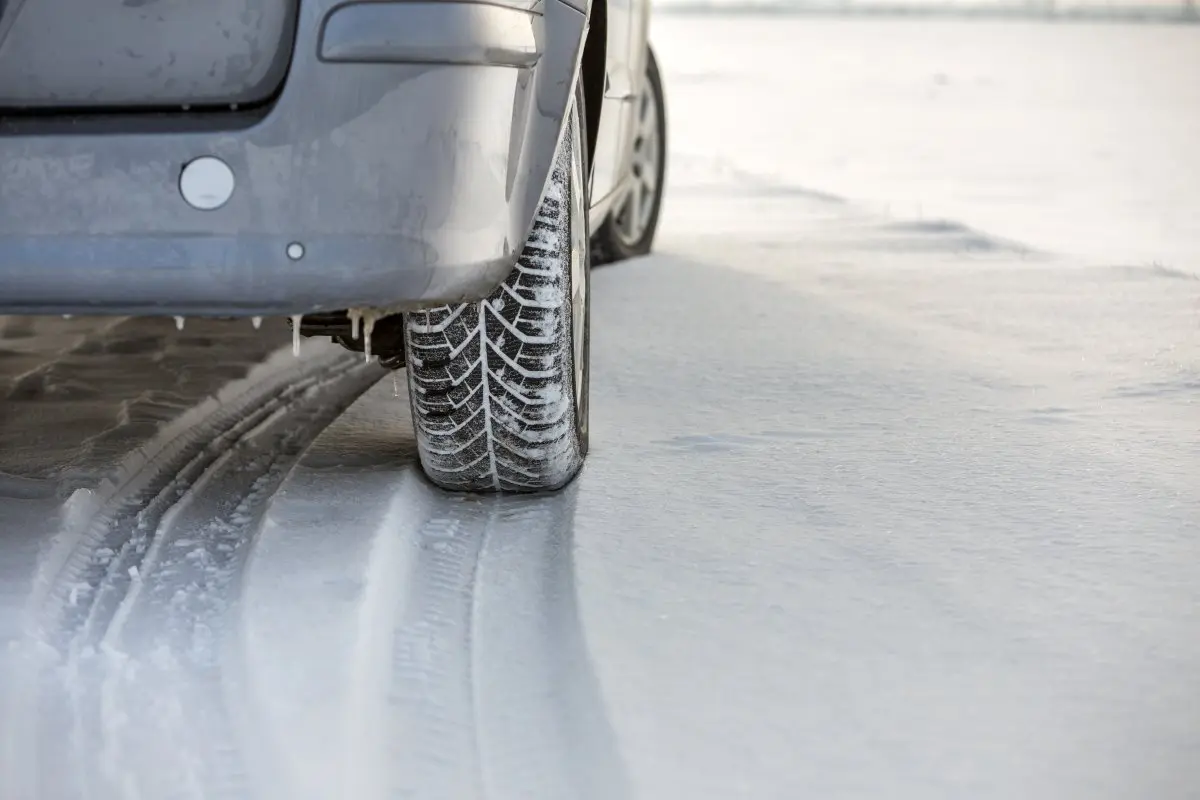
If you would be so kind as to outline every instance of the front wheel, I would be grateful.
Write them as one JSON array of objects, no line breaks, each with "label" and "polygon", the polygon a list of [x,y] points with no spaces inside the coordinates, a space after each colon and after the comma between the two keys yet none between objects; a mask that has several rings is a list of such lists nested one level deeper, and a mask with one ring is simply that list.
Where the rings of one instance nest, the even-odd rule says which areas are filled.
[{"label": "front wheel", "polygon": [[406,359],[411,404],[422,468],[434,483],[447,490],[532,492],[561,488],[580,471],[588,448],[589,321],[589,255],[587,217],[586,147],[582,88],[578,86],[533,229],[511,274],[486,300],[406,314]]},{"label": "front wheel", "polygon": [[651,251],[660,216],[665,178],[667,131],[664,91],[658,64],[652,49],[648,48],[643,91],[636,99],[631,161],[630,183],[624,196],[596,232],[592,242],[593,262],[598,265],[645,255]]}]

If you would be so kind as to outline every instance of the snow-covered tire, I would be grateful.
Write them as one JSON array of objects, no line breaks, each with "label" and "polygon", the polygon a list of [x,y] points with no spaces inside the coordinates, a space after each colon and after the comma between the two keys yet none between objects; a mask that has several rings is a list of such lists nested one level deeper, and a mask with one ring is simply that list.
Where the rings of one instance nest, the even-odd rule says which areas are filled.
[{"label": "snow-covered tire", "polygon": [[590,252],[588,247],[586,157],[583,97],[581,87],[576,94],[533,227],[514,270],[499,288],[483,301],[442,307],[406,315],[406,359],[411,407],[423,470],[434,483],[447,490],[532,492],[559,489],[579,472],[588,448],[589,287]]},{"label": "snow-covered tire", "polygon": [[651,252],[660,217],[665,186],[667,155],[667,123],[664,87],[656,58],[652,49],[648,47],[643,91],[636,101],[631,181],[626,194],[616,205],[592,236],[592,263],[597,266],[645,255]]}]

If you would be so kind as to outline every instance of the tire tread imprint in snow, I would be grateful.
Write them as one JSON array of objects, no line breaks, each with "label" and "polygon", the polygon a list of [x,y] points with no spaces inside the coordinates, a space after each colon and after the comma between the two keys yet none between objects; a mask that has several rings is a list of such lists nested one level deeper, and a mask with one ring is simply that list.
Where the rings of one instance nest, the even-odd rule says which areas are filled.
[{"label": "tire tread imprint in snow", "polygon": [[[158,753],[157,770],[172,770],[176,780],[207,797],[242,797],[246,775],[237,739],[220,704],[194,704],[201,686],[209,699],[219,696],[224,677],[218,656],[225,612],[236,601],[235,580],[261,511],[304,448],[335,415],[379,378],[379,371],[334,350],[310,360],[286,362],[258,380],[248,377],[227,387],[240,390],[218,402],[214,399],[165,429],[115,470],[87,518],[78,522],[67,561],[50,576],[37,604],[40,639],[54,652],[59,668],[47,683],[28,683],[9,689],[24,695],[16,706],[31,732],[24,746],[29,772],[9,777],[19,796],[28,794],[40,768],[58,758],[74,767],[57,776],[65,786],[46,789],[101,795],[118,785],[155,794],[136,774],[137,751],[155,736],[156,746],[177,748],[178,761],[167,764]],[[57,753],[49,744],[55,723],[65,723],[74,733]],[[196,682],[171,688],[171,670],[187,670]],[[136,703],[143,682],[159,681],[142,704]],[[175,716],[191,708],[191,724],[174,727]]]},{"label": "tire tread imprint in snow", "polygon": [[583,462],[575,414],[570,291],[570,206],[572,150],[576,145],[568,126],[532,229],[515,268],[501,286],[483,301],[434,309],[408,315],[407,337],[410,396],[422,463],[429,477],[442,488],[472,491],[535,491],[559,488],[572,478]]}]

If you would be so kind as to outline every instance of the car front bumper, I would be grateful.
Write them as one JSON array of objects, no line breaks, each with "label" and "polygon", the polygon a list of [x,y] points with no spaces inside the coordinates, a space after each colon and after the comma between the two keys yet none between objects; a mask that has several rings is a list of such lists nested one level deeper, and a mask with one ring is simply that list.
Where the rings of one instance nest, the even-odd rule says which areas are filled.
[{"label": "car front bumper", "polygon": [[[256,109],[66,116],[0,116],[0,313],[294,314],[353,307],[416,308],[485,296],[508,274],[528,233],[562,128],[586,29],[582,0],[513,0],[494,4],[443,1],[342,3],[338,0],[302,2],[291,64],[283,88],[269,104]],[[186,165],[204,155],[224,162],[235,177],[228,201],[214,210],[198,210],[185,201],[180,178]]]}]

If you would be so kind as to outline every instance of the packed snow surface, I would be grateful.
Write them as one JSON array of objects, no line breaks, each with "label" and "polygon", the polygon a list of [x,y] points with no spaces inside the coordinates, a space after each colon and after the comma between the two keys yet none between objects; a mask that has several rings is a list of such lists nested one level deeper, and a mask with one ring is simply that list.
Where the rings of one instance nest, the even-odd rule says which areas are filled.
[{"label": "packed snow surface", "polygon": [[661,11],[704,11],[715,12],[740,11],[837,15],[879,14],[925,16],[994,17],[1126,19],[1196,21],[1200,18],[1200,9],[1193,0],[653,0],[653,7]]},{"label": "packed snow surface", "polygon": [[442,495],[420,477],[406,399],[362,357],[307,340],[295,358],[286,322],[134,320],[0,318],[0,798],[776,798],[1191,798],[1200,782],[1200,636],[1200,178],[1199,28],[1144,26],[669,16],[653,22],[670,101],[670,186],[658,254],[593,274],[591,453],[581,477],[561,494],[503,499]]}]

